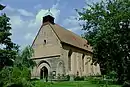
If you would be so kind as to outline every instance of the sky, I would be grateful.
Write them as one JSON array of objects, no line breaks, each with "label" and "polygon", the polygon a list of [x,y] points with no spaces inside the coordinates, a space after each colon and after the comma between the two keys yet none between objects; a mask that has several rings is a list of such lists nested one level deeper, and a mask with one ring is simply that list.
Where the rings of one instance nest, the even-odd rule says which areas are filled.
[{"label": "sky", "polygon": [[84,7],[86,7],[86,4],[84,3],[89,3],[96,2],[99,0],[0,0],[0,2],[1,4],[6,6],[6,7],[2,12],[2,13],[6,13],[7,15],[10,19],[11,26],[12,28],[11,33],[12,31],[12,35],[11,37],[13,42],[21,46],[22,47],[24,47],[31,44],[33,41],[41,25],[42,21],[42,16],[43,18],[48,11],[50,8],[50,10],[53,15],[55,19],[55,23],[56,23],[67,29],[68,29],[73,32],[79,35],[80,35],[83,33],[82,28],[80,25],[82,22],[75,19],[75,18],[79,18],[79,16],[75,10],[75,9],[79,9],[80,10]]}]

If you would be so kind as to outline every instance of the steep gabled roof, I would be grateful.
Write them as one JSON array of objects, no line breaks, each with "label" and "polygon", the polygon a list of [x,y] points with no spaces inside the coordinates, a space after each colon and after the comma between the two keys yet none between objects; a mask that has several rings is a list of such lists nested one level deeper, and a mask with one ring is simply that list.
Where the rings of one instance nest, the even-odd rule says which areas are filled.
[{"label": "steep gabled roof", "polygon": [[82,38],[76,34],[62,27],[57,24],[54,24],[48,23],[52,29],[53,29],[57,36],[60,40],[60,41],[65,43],[68,44],[69,44],[76,47],[86,50],[92,52],[92,48],[89,44],[88,46],[88,41],[86,39]]}]

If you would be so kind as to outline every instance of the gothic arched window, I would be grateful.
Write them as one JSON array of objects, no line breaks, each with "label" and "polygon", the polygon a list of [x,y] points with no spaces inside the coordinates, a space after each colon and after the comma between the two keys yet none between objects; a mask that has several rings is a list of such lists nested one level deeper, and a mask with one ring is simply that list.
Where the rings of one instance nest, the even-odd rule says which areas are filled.
[{"label": "gothic arched window", "polygon": [[85,54],[83,54],[82,57],[82,69],[84,72],[84,60]]},{"label": "gothic arched window", "polygon": [[72,50],[69,50],[68,55],[68,68],[70,72],[71,70],[71,63],[72,61],[71,60]]}]

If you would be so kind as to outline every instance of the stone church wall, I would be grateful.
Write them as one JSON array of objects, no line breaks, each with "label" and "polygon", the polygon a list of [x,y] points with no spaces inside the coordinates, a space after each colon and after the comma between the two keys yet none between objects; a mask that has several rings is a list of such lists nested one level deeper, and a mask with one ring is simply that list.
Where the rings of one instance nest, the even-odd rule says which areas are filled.
[{"label": "stone church wall", "polygon": [[[59,69],[58,63],[60,63],[62,61],[60,57],[51,57],[49,58],[45,58],[33,60],[37,63],[37,66],[33,68],[32,73],[32,77],[36,78],[40,78],[40,70],[44,65],[48,70],[48,76],[50,76],[51,72],[55,72],[56,77],[58,73],[58,67]],[[62,72],[60,73],[65,73],[63,72]],[[60,69],[61,71],[61,68]],[[64,71],[64,70],[63,69],[63,71]]]},{"label": "stone church wall", "polygon": [[60,55],[61,53],[61,47],[60,49],[61,45],[59,40],[49,25],[46,25],[42,27],[37,36],[35,40],[34,41],[33,45],[32,46],[34,50],[34,56],[32,57],[36,58],[34,57],[38,58],[47,56]]},{"label": "stone church wall", "polygon": [[[92,65],[92,54],[86,51],[83,51],[77,48],[67,45],[63,45],[62,56],[62,58],[65,63],[65,68],[66,74],[72,75],[87,76],[93,75],[97,75],[98,72],[100,75],[100,67],[98,67],[99,65],[98,66]],[[68,54],[71,48],[72,52],[71,59],[71,72],[68,68]],[[82,59],[83,53],[84,55],[84,62]]]}]

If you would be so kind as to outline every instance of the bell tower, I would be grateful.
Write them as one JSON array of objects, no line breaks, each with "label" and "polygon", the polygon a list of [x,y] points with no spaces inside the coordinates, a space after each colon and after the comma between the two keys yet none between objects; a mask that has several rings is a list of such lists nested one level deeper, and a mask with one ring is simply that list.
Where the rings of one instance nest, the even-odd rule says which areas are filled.
[{"label": "bell tower", "polygon": [[54,24],[54,18],[50,10],[50,8],[43,18],[43,24],[48,23],[48,22]]}]

